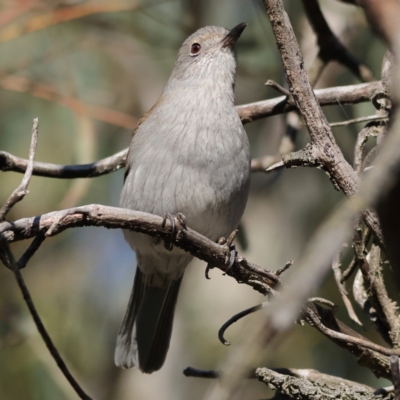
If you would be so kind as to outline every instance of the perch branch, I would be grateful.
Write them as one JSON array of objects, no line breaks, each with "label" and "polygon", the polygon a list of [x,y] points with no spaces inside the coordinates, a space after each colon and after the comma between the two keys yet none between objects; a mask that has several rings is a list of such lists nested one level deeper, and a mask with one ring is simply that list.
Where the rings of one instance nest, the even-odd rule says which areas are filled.
[{"label": "perch branch", "polygon": [[136,231],[167,240],[198,258],[220,269],[229,276],[233,277],[240,283],[246,283],[261,293],[266,294],[271,292],[270,288],[282,282],[276,273],[268,271],[253,264],[242,257],[236,257],[230,269],[226,263],[226,246],[218,244],[189,228],[181,231],[177,238],[171,238],[171,224],[168,220],[163,228],[163,217],[131,210],[99,205],[88,205],[80,207],[49,213],[34,217],[21,219],[13,222],[6,221],[0,224],[0,234],[10,242],[24,240],[40,235],[55,235],[69,228],[85,226],[101,226],[114,229],[120,228]]}]

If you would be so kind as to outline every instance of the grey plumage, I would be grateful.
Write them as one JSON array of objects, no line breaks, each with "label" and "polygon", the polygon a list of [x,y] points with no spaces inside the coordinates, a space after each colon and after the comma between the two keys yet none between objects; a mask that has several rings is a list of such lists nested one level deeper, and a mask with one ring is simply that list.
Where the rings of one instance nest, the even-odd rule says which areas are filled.
[{"label": "grey plumage", "polygon": [[[228,236],[237,226],[243,213],[248,196],[250,167],[250,160],[248,139],[234,106],[234,85],[236,64],[234,50],[234,44],[246,25],[242,24],[230,31],[223,28],[208,26],[197,31],[183,43],[169,80],[160,98],[150,111],[140,120],[134,132],[128,155],[125,181],[119,206],[160,215],[167,213],[184,213],[188,226],[215,241],[222,236]],[[143,372],[150,373],[161,368],[167,354],[172,328],[173,314],[183,273],[192,258],[190,254],[174,247],[172,251],[167,251],[162,243],[149,236],[134,232],[124,231],[125,238],[136,253],[138,264],[133,291],[117,340],[115,359],[117,365],[126,368],[138,365]],[[197,54],[195,45],[199,44],[201,48]]]}]

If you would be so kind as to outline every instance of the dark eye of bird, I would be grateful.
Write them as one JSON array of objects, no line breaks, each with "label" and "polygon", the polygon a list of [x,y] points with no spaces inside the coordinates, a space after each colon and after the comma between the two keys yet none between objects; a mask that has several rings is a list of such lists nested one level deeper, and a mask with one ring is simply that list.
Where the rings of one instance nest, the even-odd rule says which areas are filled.
[{"label": "dark eye of bird", "polygon": [[196,55],[200,52],[201,48],[201,45],[198,43],[193,43],[191,47],[191,55]]}]

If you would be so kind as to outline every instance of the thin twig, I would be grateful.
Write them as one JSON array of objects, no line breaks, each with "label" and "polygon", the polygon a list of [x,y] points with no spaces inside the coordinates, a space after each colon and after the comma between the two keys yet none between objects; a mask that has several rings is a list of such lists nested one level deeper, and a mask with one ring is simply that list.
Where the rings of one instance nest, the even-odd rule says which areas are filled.
[{"label": "thin twig", "polygon": [[[321,107],[325,106],[334,105],[354,104],[371,101],[372,96],[378,91],[382,90],[382,85],[381,81],[378,81],[369,83],[315,90],[314,93],[317,100]],[[281,97],[237,106],[236,108],[242,121],[245,124],[263,118],[296,110],[296,106],[289,104],[286,100],[286,95]]]},{"label": "thin twig", "polygon": [[271,87],[278,91],[280,93],[287,97],[287,100],[288,102],[293,101],[292,96],[289,90],[285,88],[276,82],[272,80],[269,80],[264,84]]},{"label": "thin twig", "polygon": [[285,167],[285,163],[282,161],[280,161],[272,165],[265,170],[267,172],[271,172],[275,170],[281,169],[281,168]]},{"label": "thin twig", "polygon": [[23,179],[21,183],[13,192],[7,200],[0,210],[0,222],[4,220],[7,214],[17,202],[21,201],[25,196],[28,192],[27,189],[32,175],[33,169],[34,160],[38,138],[38,128],[39,122],[37,117],[33,121],[30,150],[29,151],[29,158],[26,170]]},{"label": "thin twig", "polygon": [[276,271],[276,275],[279,276],[282,274],[287,270],[293,265],[293,260],[289,260],[282,268]]},{"label": "thin twig", "polygon": [[387,116],[380,116],[374,115],[372,116],[362,117],[349,120],[341,122],[330,123],[329,126],[332,127],[346,126],[362,122],[377,121],[383,121],[387,122],[389,120]]},{"label": "thin twig", "polygon": [[[61,165],[39,162],[34,162],[33,174],[38,176],[63,179],[82,178],[90,178],[100,176],[120,169],[124,167],[126,158],[129,149],[127,148],[111,156],[90,164],[74,165]],[[26,170],[28,161],[17,157],[6,152],[0,151],[0,170],[6,172],[6,171],[23,172]]]},{"label": "thin twig", "polygon": [[28,248],[18,261],[17,263],[20,270],[26,267],[27,264],[39,248],[46,238],[46,236],[42,234],[38,234],[34,239]]},{"label": "thin twig", "polygon": [[309,306],[304,312],[307,318],[309,318],[314,326],[325,335],[333,339],[356,345],[366,349],[370,349],[388,357],[393,354],[400,355],[400,351],[398,351],[380,346],[366,339],[357,338],[352,336],[347,335],[340,332],[335,331],[329,328],[322,324],[320,320],[312,309]]},{"label": "thin twig", "polygon": [[234,323],[238,321],[240,319],[248,315],[264,308],[269,305],[269,302],[263,302],[263,303],[256,306],[251,307],[236,314],[223,324],[218,333],[218,338],[222,344],[226,345],[224,346],[229,346],[231,343],[224,338],[225,331]]},{"label": "thin twig", "polygon": [[354,322],[361,326],[362,324],[354,310],[353,306],[347,295],[348,294],[345,287],[344,283],[342,281],[342,276],[340,267],[341,265],[340,256],[341,258],[341,252],[338,252],[334,259],[332,263],[332,268],[337,286],[341,295],[343,302],[344,303],[349,316]]},{"label": "thin twig", "polygon": [[7,242],[0,238],[0,251],[4,256],[2,259],[8,260],[8,268],[12,269],[19,287],[23,296],[25,302],[29,310],[37,328],[51,355],[65,377],[78,395],[80,399],[87,400],[92,400],[83,390],[69,371],[42,322],[31,297],[22,275]]},{"label": "thin twig", "polygon": [[202,370],[191,367],[187,367],[183,372],[183,374],[187,377],[205,378],[208,379],[215,379],[219,378],[220,374],[219,372],[211,370]]}]

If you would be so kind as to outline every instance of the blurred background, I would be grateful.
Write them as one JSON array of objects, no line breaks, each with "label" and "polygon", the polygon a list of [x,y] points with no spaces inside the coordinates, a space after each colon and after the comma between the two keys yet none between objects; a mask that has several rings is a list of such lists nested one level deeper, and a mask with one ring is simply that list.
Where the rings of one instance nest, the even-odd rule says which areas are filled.
[{"label": "blurred background", "polygon": [[[88,163],[110,155],[128,146],[130,136],[138,118],[157,100],[171,72],[177,52],[184,39],[198,28],[207,25],[231,27],[246,20],[248,26],[237,44],[238,60],[236,103],[243,104],[280,95],[264,84],[269,78],[285,86],[279,54],[261,1],[251,0],[116,0],[112,1],[46,0],[0,0],[0,149],[27,159],[33,117],[39,117],[40,127],[36,160],[60,164]],[[47,240],[23,272],[34,301],[52,338],[78,381],[92,397],[99,400],[125,399],[201,399],[212,382],[206,380],[183,377],[182,370],[188,366],[215,370],[231,349],[218,342],[217,333],[221,325],[234,314],[264,300],[261,295],[212,269],[210,281],[204,278],[205,263],[194,261],[187,270],[178,303],[170,351],[163,369],[151,375],[143,375],[136,369],[124,371],[114,367],[113,355],[116,336],[127,304],[136,266],[135,257],[120,232],[98,228],[72,229]],[[253,262],[269,269],[279,269],[290,259],[296,260],[313,231],[344,195],[335,191],[327,176],[318,169],[298,168],[269,175],[253,173],[250,199],[242,222],[250,246],[239,251]],[[0,396],[1,400],[60,399],[77,398],[52,360],[29,315],[10,271],[0,267]],[[62,180],[32,177],[29,196],[14,207],[7,219],[12,220],[79,205],[94,203],[117,206],[124,173],[119,171],[96,179]],[[308,326],[296,326],[282,345],[262,366],[275,367],[311,368],[378,387],[386,384],[358,365],[355,359]],[[332,0],[320,1],[329,24],[339,38],[380,77],[380,65],[385,49],[368,26],[361,9]],[[246,125],[254,157],[276,154],[285,128],[285,116],[277,116]],[[286,1],[285,5],[293,24],[305,58],[306,66],[310,66],[318,50],[316,40],[299,1]],[[355,310],[365,324],[366,330],[359,330],[347,317],[333,279],[329,277],[317,294],[340,304],[339,317],[355,329],[379,343],[380,339],[359,309]],[[360,83],[343,67],[334,63],[326,68],[316,87],[325,87]],[[330,123],[373,114],[372,104],[324,108]],[[334,128],[334,134],[346,158],[352,163],[355,138],[362,125]],[[0,172],[0,201],[1,205],[22,179],[22,174]],[[271,395],[263,384],[249,380],[242,391],[241,399],[265,398]],[[234,349],[240,328],[251,327],[250,320],[240,320],[226,334]],[[310,138],[303,126],[296,141],[296,148],[304,146]],[[12,244],[15,255],[20,256],[29,243]]]}]

